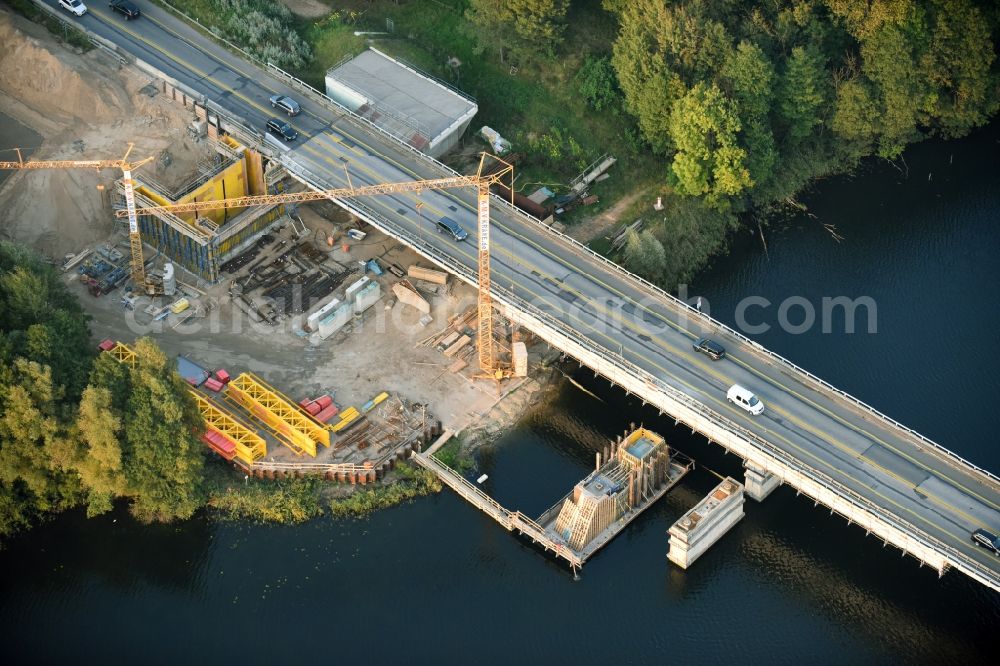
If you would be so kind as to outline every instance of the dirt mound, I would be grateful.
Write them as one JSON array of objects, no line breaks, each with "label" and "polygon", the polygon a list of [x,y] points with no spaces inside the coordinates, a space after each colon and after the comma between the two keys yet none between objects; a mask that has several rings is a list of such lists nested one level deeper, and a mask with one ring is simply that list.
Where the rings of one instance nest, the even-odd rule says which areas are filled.
[{"label": "dirt mound", "polygon": [[129,96],[121,85],[108,76],[110,68],[93,58],[84,58],[63,50],[54,51],[41,39],[27,34],[15,25],[10,14],[4,13],[0,15],[0,41],[5,47],[0,53],[0,88],[27,106],[45,114],[50,119],[66,122],[76,119],[88,122],[111,115],[129,111],[131,107]]},{"label": "dirt mound", "polygon": [[[159,158],[136,173],[140,178],[144,173],[169,188],[191,179],[198,163],[212,152],[206,144],[194,142],[186,132],[192,113],[158,95],[148,76],[129,68],[120,68],[98,50],[81,55],[64,49],[43,29],[0,8],[0,110],[35,130],[44,138],[32,159],[114,159],[123,156],[130,141],[136,144],[131,156],[137,160],[151,155]],[[106,237],[116,228],[106,194],[121,173],[75,169],[71,170],[16,172],[0,186],[0,236],[29,244],[56,259]],[[0,159],[12,159],[10,148],[30,146],[0,145]]]},{"label": "dirt mound", "polygon": [[289,8],[295,14],[307,18],[315,18],[327,16],[332,10],[330,6],[318,0],[281,0],[282,4]]}]

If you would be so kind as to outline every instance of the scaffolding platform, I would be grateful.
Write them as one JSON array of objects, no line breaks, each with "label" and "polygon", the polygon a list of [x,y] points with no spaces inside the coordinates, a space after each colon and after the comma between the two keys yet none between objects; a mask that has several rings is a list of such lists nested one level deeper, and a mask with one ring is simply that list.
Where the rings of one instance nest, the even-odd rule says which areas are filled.
[{"label": "scaffolding platform", "polygon": [[618,533],[671,489],[695,464],[688,457],[671,449],[660,435],[640,427],[624,438],[620,438],[605,450],[602,463],[602,453],[598,453],[594,471],[580,482],[563,498],[540,516],[536,521],[552,539],[561,541],[583,563],[615,537]]}]

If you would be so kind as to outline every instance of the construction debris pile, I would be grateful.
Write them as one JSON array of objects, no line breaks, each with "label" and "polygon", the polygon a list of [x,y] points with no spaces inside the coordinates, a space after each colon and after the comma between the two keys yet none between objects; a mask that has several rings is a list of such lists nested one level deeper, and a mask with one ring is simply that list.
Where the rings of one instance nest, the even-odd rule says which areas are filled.
[{"label": "construction debris pile", "polygon": [[[479,325],[476,306],[471,306],[463,312],[451,318],[446,328],[417,342],[417,347],[431,347],[443,353],[445,357],[452,359],[448,367],[448,372],[455,373],[461,372],[471,364],[475,367],[476,346],[475,341]],[[495,312],[493,334],[496,353],[499,359],[509,359],[515,377],[522,377],[527,375],[527,343],[531,342],[534,336],[529,332],[521,330],[516,331],[519,339],[508,345],[513,336],[512,324],[505,318]]]},{"label": "construction debris pile", "polygon": [[[307,312],[333,293],[359,271],[358,266],[345,266],[332,259],[329,254],[316,248],[311,240],[303,239],[293,225],[287,225],[290,231],[291,240],[279,233],[263,235],[251,246],[222,266],[222,271],[234,275],[228,292],[234,303],[255,321],[273,325],[289,316]],[[275,232],[280,232],[286,227],[278,227]]]}]

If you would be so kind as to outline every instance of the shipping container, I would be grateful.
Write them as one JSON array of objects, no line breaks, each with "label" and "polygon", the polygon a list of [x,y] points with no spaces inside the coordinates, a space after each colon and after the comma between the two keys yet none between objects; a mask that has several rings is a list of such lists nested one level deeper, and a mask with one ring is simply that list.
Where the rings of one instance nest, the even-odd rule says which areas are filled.
[{"label": "shipping container", "polygon": [[339,409],[335,404],[331,404],[319,412],[313,417],[318,421],[322,423],[327,423],[335,416],[339,413]]},{"label": "shipping container", "polygon": [[218,369],[215,373],[215,378],[223,384],[227,384],[231,379],[229,373],[224,369]]},{"label": "shipping container", "polygon": [[193,386],[198,387],[209,377],[210,373],[192,361],[182,356],[177,356],[177,368],[179,373],[183,379]]}]

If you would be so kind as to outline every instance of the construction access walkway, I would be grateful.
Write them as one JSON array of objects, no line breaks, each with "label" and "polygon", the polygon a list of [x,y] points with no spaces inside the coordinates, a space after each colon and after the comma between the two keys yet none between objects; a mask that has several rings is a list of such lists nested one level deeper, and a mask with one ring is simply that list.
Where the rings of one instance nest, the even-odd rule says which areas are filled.
[{"label": "construction access walkway", "polygon": [[[432,472],[461,497],[493,519],[509,531],[516,531],[530,538],[533,542],[567,561],[575,571],[582,567],[583,559],[570,549],[561,541],[552,537],[536,522],[519,511],[510,511],[449,467],[437,460],[430,451],[426,453],[414,453],[410,459],[420,466]],[[438,441],[442,443],[450,437],[450,433],[446,432]]]}]

